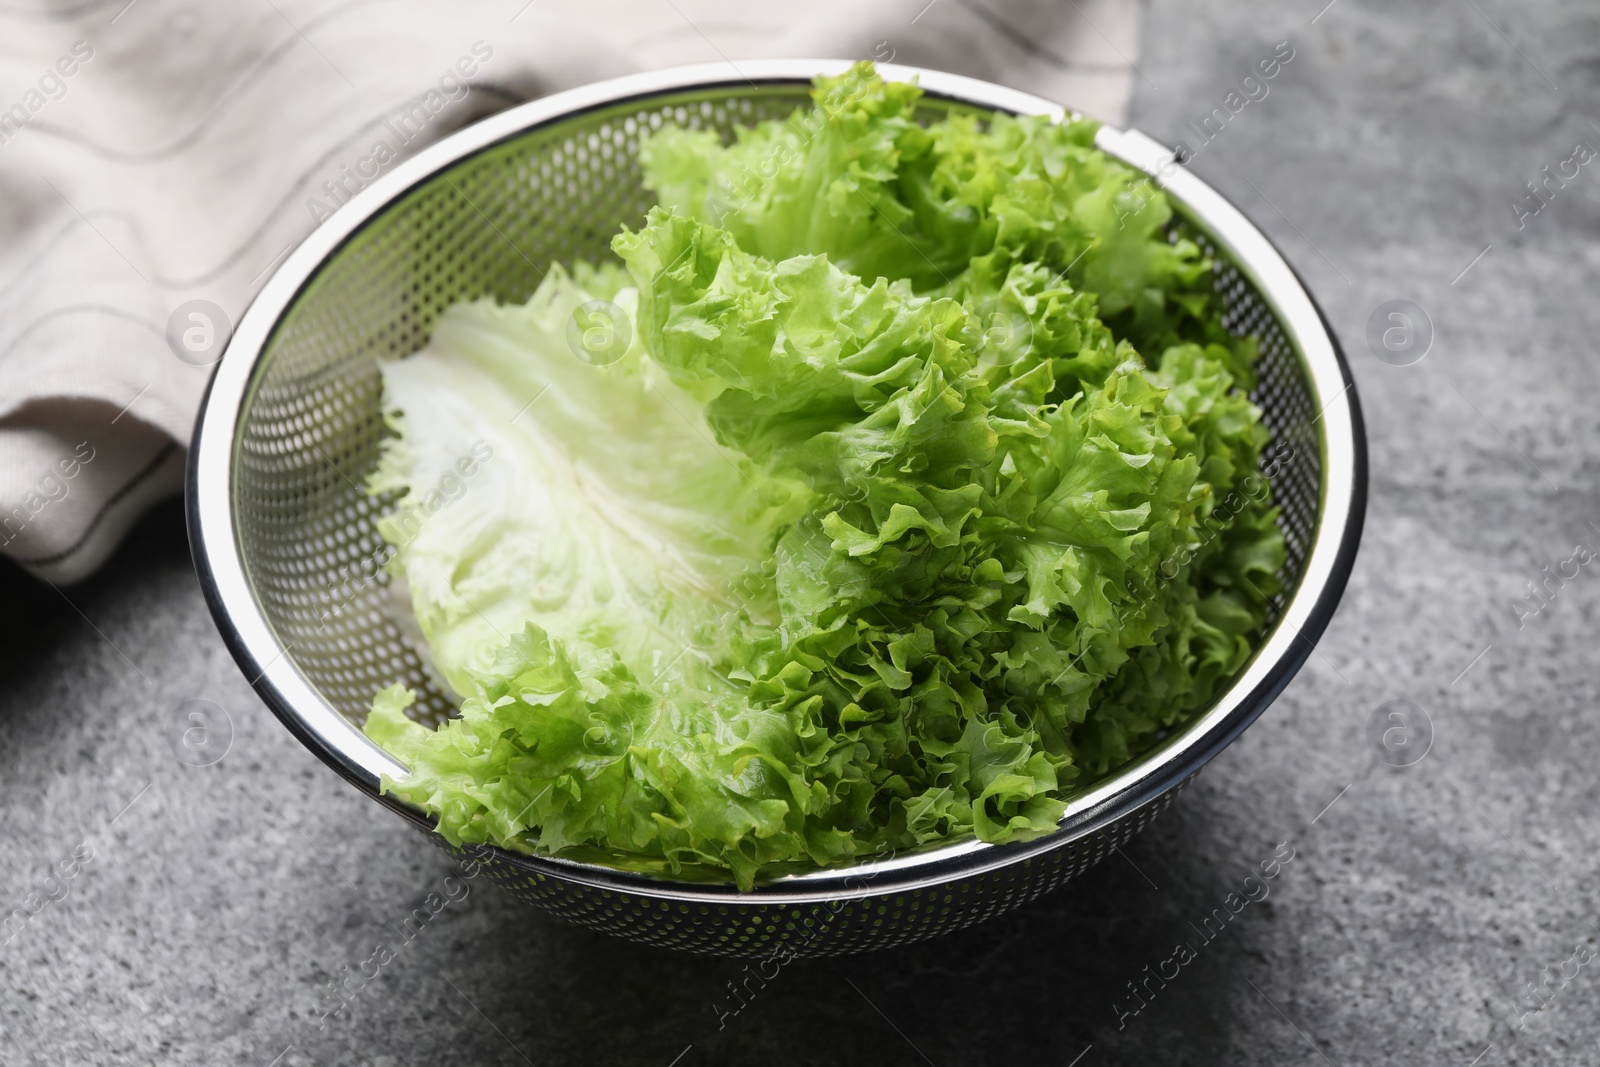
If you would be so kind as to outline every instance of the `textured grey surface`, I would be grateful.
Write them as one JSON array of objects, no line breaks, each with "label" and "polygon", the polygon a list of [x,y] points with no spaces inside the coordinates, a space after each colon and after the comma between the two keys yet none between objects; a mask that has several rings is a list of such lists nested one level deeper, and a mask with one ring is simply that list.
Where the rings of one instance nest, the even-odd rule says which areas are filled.
[{"label": "textured grey surface", "polygon": [[[1590,5],[1339,1],[1311,25],[1323,1],[1158,0],[1149,16],[1135,123],[1175,141],[1283,38],[1296,58],[1200,152],[1195,165],[1273,235],[1322,300],[1354,363],[1372,444],[1373,492],[1362,553],[1346,601],[1318,652],[1280,700],[1141,840],[1076,884],[1010,916],[921,946],[838,961],[790,964],[728,1017],[741,966],[627,946],[559,925],[477,882],[427,924],[340,1015],[319,1024],[330,982],[358,968],[430,892],[445,893],[446,859],[307,755],[257,702],[216,637],[191,571],[175,507],[150,519],[103,576],[62,596],[9,570],[0,575],[0,912],[25,906],[34,891],[56,895],[0,948],[0,1064],[587,1064],[1031,1062],[1097,1064],[1600,1064],[1599,962],[1550,978],[1547,1008],[1533,1016],[1527,985],[1596,943],[1596,620],[1600,591],[1591,564],[1520,630],[1511,601],[1580,542],[1600,549],[1591,300],[1600,214],[1600,172],[1591,164],[1519,233],[1508,200],[1580,140],[1600,147],[1600,18]],[[1433,350],[1414,367],[1387,367],[1365,350],[1365,322],[1379,303],[1404,297],[1424,306],[1437,328]],[[1433,722],[1432,749],[1406,770],[1381,765],[1366,733],[1373,710],[1394,698],[1415,701]],[[191,768],[173,755],[193,698],[224,708],[235,735],[220,763]],[[1209,944],[1195,929],[1281,841],[1295,850],[1263,902],[1246,905]],[[1186,941],[1198,951],[1136,1014],[1127,988]],[[69,881],[48,879],[86,841],[94,852]]]}]

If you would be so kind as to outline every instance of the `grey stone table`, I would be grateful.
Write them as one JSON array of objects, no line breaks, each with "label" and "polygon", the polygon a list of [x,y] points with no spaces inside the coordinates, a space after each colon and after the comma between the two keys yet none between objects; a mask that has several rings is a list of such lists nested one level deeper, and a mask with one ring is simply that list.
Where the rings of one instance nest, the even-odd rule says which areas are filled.
[{"label": "grey stone table", "polygon": [[[1154,0],[1134,121],[1151,134],[1198,148],[1194,165],[1272,233],[1323,301],[1353,360],[1371,435],[1373,488],[1365,541],[1350,590],[1319,651],[1275,706],[1143,838],[1075,884],[1002,919],[916,947],[786,967],[734,1016],[726,989],[741,967],[612,942],[556,922],[474,883],[329,1019],[329,983],[361,968],[396,923],[445,883],[443,855],[315,762],[258,703],[216,637],[193,575],[176,506],[155,513],[101,577],[61,595],[10,570],[0,576],[1,910],[41,902],[38,912],[0,935],[0,1062],[7,1064],[702,1064],[706,1063],[1419,1064],[1600,1063],[1596,854],[1600,841],[1595,631],[1600,582],[1586,565],[1542,601],[1517,600],[1582,546],[1600,549],[1593,293],[1600,252],[1600,170],[1586,165],[1534,215],[1522,184],[1600,140],[1600,15],[1591,3],[1337,1],[1312,22],[1325,1]],[[1411,299],[1428,311],[1437,333],[1425,359],[1401,368],[1376,360],[1364,341],[1369,315],[1388,299]],[[1427,756],[1403,770],[1381,764],[1367,736],[1373,710],[1397,698],[1415,702],[1433,724]],[[195,698],[225,709],[234,735],[220,763],[189,767],[173,755]],[[1197,928],[1280,843],[1293,854],[1269,889],[1208,940]],[[1262,97],[1229,114],[1227,98],[1252,66],[1286,39],[1294,53]],[[1201,946],[1170,981],[1147,982],[1182,940]],[[1202,147],[1191,126],[1217,106],[1228,118]]]}]

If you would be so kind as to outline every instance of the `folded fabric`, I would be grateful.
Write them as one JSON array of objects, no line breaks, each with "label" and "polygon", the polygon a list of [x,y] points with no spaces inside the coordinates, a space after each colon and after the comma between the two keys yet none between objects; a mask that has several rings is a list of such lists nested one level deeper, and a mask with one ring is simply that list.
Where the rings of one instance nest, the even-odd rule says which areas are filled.
[{"label": "folded fabric", "polygon": [[546,0],[438,4],[412,0],[177,6],[169,0],[73,0],[31,7],[14,0],[0,12],[0,375],[0,551],[48,582],[70,583],[94,571],[149,506],[181,490],[185,451],[200,398],[232,322],[289,251],[367,181],[452,131],[498,110],[558,90],[639,69],[770,56],[866,58],[946,69],[1032,91],[1109,121],[1121,121],[1133,80],[1139,6],[1116,0],[1087,0],[1062,6],[1042,0],[857,0],[775,10],[730,0],[602,0],[560,13]]}]

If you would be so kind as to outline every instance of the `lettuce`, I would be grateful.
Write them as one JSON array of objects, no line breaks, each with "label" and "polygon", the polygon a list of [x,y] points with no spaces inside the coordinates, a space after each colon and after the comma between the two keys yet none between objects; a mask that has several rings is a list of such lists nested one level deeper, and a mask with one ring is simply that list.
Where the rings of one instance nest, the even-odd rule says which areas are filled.
[{"label": "lettuce", "polygon": [[[461,713],[434,731],[406,717],[414,695],[401,685],[377,695],[365,729],[412,772],[383,787],[433,814],[446,839],[549,852],[677,877],[732,878],[742,889],[776,873],[971,836],[998,843],[1050,831],[1074,790],[1119,767],[1209,703],[1255,648],[1285,555],[1259,462],[1269,436],[1247,396],[1254,346],[1222,331],[1208,264],[1193,246],[1163,237],[1170,208],[1092,146],[1092,125],[1001,118],[916,125],[917,90],[858,70],[817,84],[815,110],[746,131],[730,146],[697,132],[664,128],[645,145],[647,177],[663,204],[612,243],[624,267],[554,269],[525,307],[470,303],[449,310],[423,353],[384,366],[384,403],[394,430],[370,486],[405,496],[380,529],[397,549],[390,565]],[[614,300],[637,327],[627,352],[605,367],[572,358],[566,324],[594,298]],[[414,503],[486,452],[450,502],[407,524]],[[1128,195],[1156,198],[1130,213]]]},{"label": "lettuce", "polygon": [[1182,340],[1232,344],[1220,325],[1220,305],[1211,289],[1210,264],[1191,240],[1166,240],[1172,208],[1144,175],[1092,147],[1098,124],[1089,119],[957,113],[925,129],[913,121],[921,91],[911,84],[885,84],[863,63],[842,76],[817,79],[814,108],[743,131],[726,147],[714,133],[670,127],[658,131],[642,148],[647,184],[670,210],[725,229],[743,250],[775,260],[816,253],[862,278],[908,279],[917,292],[947,292],[972,302],[995,296],[1015,264],[1038,264],[1096,297],[1102,317],[1141,351],[1159,351]]}]

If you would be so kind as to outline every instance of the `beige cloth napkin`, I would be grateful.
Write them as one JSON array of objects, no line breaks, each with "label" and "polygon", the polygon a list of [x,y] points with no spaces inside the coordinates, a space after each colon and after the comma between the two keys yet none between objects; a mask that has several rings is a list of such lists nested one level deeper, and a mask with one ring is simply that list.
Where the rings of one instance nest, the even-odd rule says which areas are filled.
[{"label": "beige cloth napkin", "polygon": [[275,267],[340,202],[335,195],[476,118],[557,90],[640,69],[775,56],[870,58],[950,70],[1035,92],[1114,123],[1122,120],[1134,76],[1139,5],[1129,0],[850,0],[817,6],[759,5],[740,0],[597,0],[580,6],[545,0],[483,0],[445,5],[433,0],[213,0],[0,0],[0,550],[46,581],[66,583],[93,572],[150,505],[181,490],[186,442],[222,338]]}]

